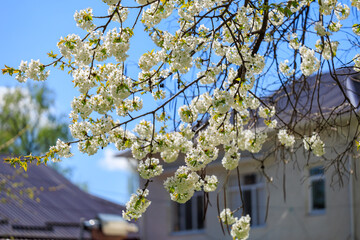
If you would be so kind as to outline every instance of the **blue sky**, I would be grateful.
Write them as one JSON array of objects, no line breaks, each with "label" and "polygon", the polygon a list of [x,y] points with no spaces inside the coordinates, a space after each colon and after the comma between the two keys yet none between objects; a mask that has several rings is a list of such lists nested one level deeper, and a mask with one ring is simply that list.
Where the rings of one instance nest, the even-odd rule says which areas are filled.
[{"label": "blue sky", "polygon": [[[0,64],[2,69],[5,64],[9,66],[17,67],[22,60],[40,59],[41,62],[45,64],[51,60],[45,54],[53,49],[56,54],[58,51],[56,45],[61,36],[65,36],[71,33],[76,33],[84,37],[84,32],[76,26],[73,16],[76,10],[80,10],[89,7],[93,7],[95,15],[106,15],[107,11],[106,5],[99,0],[64,0],[60,1],[38,0],[27,1],[23,0],[13,0],[11,1],[3,1],[0,10],[0,29],[2,33],[0,40]],[[73,174],[72,181],[81,183],[84,182],[88,184],[90,192],[94,194],[111,200],[120,203],[125,203],[128,199],[128,180],[133,176],[124,162],[112,157],[116,150],[110,147],[108,150],[101,150],[95,155],[90,157],[75,151],[75,156],[70,159],[66,159],[61,163],[63,166],[73,168]],[[71,76],[54,68],[50,68],[51,73],[46,85],[55,93],[55,109],[56,113],[66,118],[71,109],[70,104],[73,97],[78,95],[77,91],[73,86],[71,80]],[[131,49],[134,59],[130,61],[129,70],[137,68],[135,61],[140,55],[148,47],[147,44],[142,44]],[[0,86],[26,86],[19,83],[13,78],[1,75],[0,78]],[[138,30],[142,36],[142,26],[138,25]]]}]

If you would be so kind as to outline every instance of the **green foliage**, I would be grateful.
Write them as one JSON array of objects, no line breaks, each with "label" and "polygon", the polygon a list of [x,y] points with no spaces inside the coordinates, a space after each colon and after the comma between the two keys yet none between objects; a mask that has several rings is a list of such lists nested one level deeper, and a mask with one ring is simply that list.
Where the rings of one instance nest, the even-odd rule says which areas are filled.
[{"label": "green foliage", "polygon": [[59,121],[57,117],[49,111],[54,101],[50,96],[51,92],[45,87],[34,87],[30,86],[27,88],[18,88],[6,89],[0,97],[0,152],[15,155],[24,155],[30,153],[35,155],[39,155],[47,151],[51,145],[55,145],[58,138],[69,139],[69,134],[67,124]]}]

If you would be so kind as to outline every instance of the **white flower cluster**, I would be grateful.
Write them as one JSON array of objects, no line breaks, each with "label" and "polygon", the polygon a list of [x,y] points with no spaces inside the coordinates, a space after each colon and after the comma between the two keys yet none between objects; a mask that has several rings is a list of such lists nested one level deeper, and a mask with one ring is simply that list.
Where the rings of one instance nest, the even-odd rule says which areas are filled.
[{"label": "white flower cluster", "polygon": [[150,70],[151,68],[155,66],[160,62],[165,60],[167,54],[166,54],[165,50],[163,50],[155,52],[152,49],[152,51],[145,53],[141,56],[138,63],[139,63],[139,67],[144,71],[146,72]]},{"label": "white flower cluster", "polygon": [[[59,157],[63,157],[68,158],[73,156],[74,155],[70,152],[71,148],[70,144],[65,143],[59,139],[58,139],[55,146],[50,147],[50,152],[52,152],[56,153]],[[54,157],[53,159],[55,159]]]},{"label": "white flower cluster", "polygon": [[239,148],[242,150],[247,150],[253,153],[256,153],[260,151],[263,144],[266,140],[267,136],[265,132],[255,133],[252,131],[247,129],[247,130],[242,131],[240,134],[240,138],[238,144]]},{"label": "white flower cluster", "polygon": [[258,113],[261,118],[270,118],[274,116],[275,114],[275,107],[271,106],[270,108],[266,107],[260,106],[258,112]]},{"label": "white flower cluster", "polygon": [[282,13],[278,10],[276,9],[272,9],[274,10],[271,10],[269,14],[269,18],[272,25],[273,24],[275,26],[279,26],[283,23],[284,19],[284,17],[285,17],[283,13]]},{"label": "white flower cluster", "polygon": [[137,169],[139,173],[142,178],[147,179],[160,175],[163,171],[163,167],[159,164],[159,159],[155,158],[148,158],[144,161],[141,161],[138,166],[138,169]]},{"label": "white flower cluster", "polygon": [[[149,28],[153,27],[161,22],[162,19],[164,19],[168,18],[171,14],[175,7],[174,8],[175,1],[173,0],[168,0],[170,1],[165,1],[160,3],[156,2],[152,3],[148,9],[144,11],[142,17],[141,21]],[[140,4],[145,4],[149,1],[142,0]]]},{"label": "white flower cluster", "polygon": [[119,0],[102,0],[102,1],[110,6],[113,5],[117,4]]},{"label": "white flower cluster", "polygon": [[94,11],[90,8],[88,8],[86,9],[78,11],[75,12],[74,16],[77,26],[87,31],[90,31],[95,28],[95,26],[92,21],[93,19],[93,15],[92,11]]},{"label": "white flower cluster", "polygon": [[212,192],[216,190],[218,184],[218,180],[216,176],[214,175],[211,176],[207,175],[204,180],[203,188],[205,192]]},{"label": "white flower cluster", "polygon": [[89,66],[85,66],[82,68],[78,68],[76,69],[72,72],[73,80],[74,85],[79,88],[79,92],[83,94],[87,93],[90,89],[96,86],[97,86],[95,76],[90,74],[90,68]]},{"label": "white flower cluster", "polygon": [[337,32],[341,29],[342,25],[340,22],[341,21],[336,21],[338,22],[332,22],[328,25],[328,29],[332,32]]},{"label": "white flower cluster", "polygon": [[319,133],[313,132],[312,136],[310,137],[304,136],[303,142],[304,144],[304,148],[307,150],[311,151],[317,156],[321,156],[326,153],[324,147],[325,145],[318,134]]},{"label": "white flower cluster", "polygon": [[[151,3],[155,1],[156,0],[136,0],[137,3],[141,5],[143,5]],[[116,0],[116,2],[119,1],[117,0]],[[111,1],[115,1],[115,0],[113,0]]]},{"label": "white flower cluster", "polygon": [[323,22],[316,22],[314,28],[317,33],[317,35],[322,36],[327,36],[331,35],[331,33],[327,31],[326,30],[322,23]]},{"label": "white flower cluster", "polygon": [[292,68],[288,65],[289,61],[290,60],[285,60],[285,61],[280,63],[279,66],[280,71],[285,75],[287,76],[291,76],[295,73],[295,69]]},{"label": "white flower cluster", "polygon": [[315,51],[304,46],[303,45],[300,49],[301,58],[302,60],[300,68],[302,72],[305,76],[309,76],[313,73],[319,69],[320,65],[320,61],[315,57]]},{"label": "white flower cluster", "polygon": [[126,53],[129,49],[130,45],[129,44],[129,40],[132,35],[133,34],[131,29],[127,28],[122,29],[118,32],[116,28],[115,28],[107,32],[104,42],[105,46],[106,44],[106,49],[108,49],[109,53],[110,56],[114,56],[117,62],[121,62],[125,61],[128,56]]},{"label": "white flower cluster", "polygon": [[150,121],[142,120],[141,120],[139,124],[137,124],[134,130],[142,139],[151,138],[153,131],[153,126],[151,122]]},{"label": "white flower cluster", "polygon": [[358,72],[360,72],[360,54],[356,54],[353,59],[354,65],[354,70]]},{"label": "white flower cluster", "polygon": [[127,116],[129,112],[138,111],[142,109],[143,105],[143,101],[140,97],[136,96],[135,97],[131,99],[127,99],[123,100],[120,104],[115,107],[117,107],[116,111],[119,116]]},{"label": "white flower cluster", "polygon": [[286,129],[281,129],[280,131],[279,129],[278,135],[278,139],[282,145],[285,145],[287,147],[293,147],[293,146],[295,143],[295,137],[293,135],[289,134],[288,134]]},{"label": "white flower cluster", "polygon": [[356,7],[360,12],[360,0],[351,0],[351,6]]},{"label": "white flower cluster", "polygon": [[190,108],[188,105],[184,105],[181,107],[179,107],[178,112],[179,115],[181,120],[184,122],[189,123],[195,122],[198,116],[195,109],[194,108]]},{"label": "white flower cluster", "polygon": [[335,14],[339,20],[344,20],[348,18],[350,14],[350,8],[345,4],[338,3],[336,6],[335,10]]},{"label": "white flower cluster", "polygon": [[220,214],[220,219],[224,224],[228,225],[232,225],[231,227],[231,231],[230,233],[234,240],[244,240],[248,239],[249,235],[250,227],[250,221],[251,219],[249,215],[243,216],[240,217],[240,219],[236,217],[233,216],[233,213],[229,208],[225,208]]},{"label": "white flower cluster", "polygon": [[104,37],[102,31],[92,31],[89,36],[88,41],[83,41],[78,35],[74,34],[69,35],[65,38],[61,38],[57,45],[59,49],[61,54],[66,58],[71,60],[74,56],[75,64],[81,67],[85,65],[89,65],[92,61],[93,55],[97,61],[103,61],[112,56],[114,56],[116,60],[120,62],[124,61],[129,56],[125,53],[129,50],[129,40],[133,33],[130,28],[124,28],[119,31],[115,28],[111,30],[110,29]]},{"label": "white flower cluster", "polygon": [[330,42],[330,44],[328,40],[327,41],[326,39],[324,43],[322,43],[322,42],[320,39],[318,40],[317,41],[315,46],[318,52],[322,55],[324,59],[329,60],[335,56],[336,56],[337,48],[339,44],[339,42],[335,41]]},{"label": "white flower cluster", "polygon": [[221,114],[224,114],[230,110],[231,106],[233,103],[233,98],[230,93],[231,92],[225,91],[220,91],[219,89],[215,89],[214,94],[213,101],[212,105],[213,105],[215,111]]},{"label": "white flower cluster", "polygon": [[197,148],[193,148],[186,154],[185,161],[187,166],[193,171],[197,171],[203,169],[208,164],[216,159],[218,155],[218,148],[213,147],[205,148],[198,146]]},{"label": "white flower cluster", "polygon": [[31,60],[29,64],[25,61],[21,61],[19,68],[19,72],[17,76],[14,78],[20,82],[25,82],[28,78],[32,79],[36,81],[42,81],[46,80],[50,73],[50,71],[45,71],[45,65],[41,64],[39,60]]},{"label": "white flower cluster", "polygon": [[228,208],[224,209],[220,214],[220,218],[223,223],[227,225],[230,225],[236,222],[236,221],[238,219],[233,216],[233,212]]},{"label": "white flower cluster", "polygon": [[149,195],[149,190],[145,189],[145,190],[138,189],[136,194],[132,194],[129,201],[127,202],[126,207],[126,211],[123,210],[122,214],[123,218],[130,221],[132,219],[136,220],[141,217],[144,212],[145,212],[147,208],[151,203],[151,201],[145,198]]},{"label": "white flower cluster", "polygon": [[234,223],[231,228],[231,235],[234,239],[239,240],[243,240],[248,239],[249,235],[250,227],[250,221],[251,219],[249,215],[245,215],[247,216],[243,216]]},{"label": "white flower cluster", "polygon": [[110,6],[108,10],[108,14],[111,15],[113,14],[113,16],[112,20],[115,21],[122,23],[123,22],[127,19],[129,11],[127,8],[121,7],[121,4],[119,7],[115,7],[113,4],[112,6]]},{"label": "white flower cluster", "polygon": [[160,134],[156,136],[156,141],[158,144],[154,146],[155,150],[161,152],[160,155],[163,160],[168,163],[174,162],[177,158],[180,152],[186,153],[187,152],[191,149],[193,145],[192,141],[190,141],[194,134],[193,134],[189,126],[187,127],[181,127],[181,132],[175,132],[164,134]]},{"label": "white flower cluster", "polygon": [[299,38],[298,40],[298,35],[295,33],[291,33],[293,34],[289,34],[287,38],[289,42],[289,47],[295,50],[299,49],[300,47]]},{"label": "white flower cluster", "polygon": [[184,203],[190,199],[194,194],[195,190],[200,190],[203,183],[199,181],[200,179],[199,175],[195,172],[191,171],[190,168],[181,165],[172,177],[169,177],[165,180],[164,185],[165,189],[170,193],[171,199],[172,200],[180,203]]},{"label": "white flower cluster", "polygon": [[62,56],[70,60],[71,60],[73,56],[74,56],[76,63],[76,64],[80,66],[87,65],[91,62],[91,55],[90,46],[81,41],[81,39],[78,35],[74,34],[71,34],[64,38],[61,37],[60,40],[57,45]]},{"label": "white flower cluster", "polygon": [[210,67],[205,71],[200,71],[197,75],[198,78],[201,78],[200,81],[201,84],[210,84],[216,82],[216,76],[221,72],[222,68],[222,66],[218,66],[220,67]]},{"label": "white flower cluster", "polygon": [[225,169],[230,170],[231,170],[237,167],[240,159],[240,155],[241,155],[238,151],[237,145],[236,147],[233,142],[231,145],[226,145],[224,146],[225,152],[225,154],[222,160],[222,164]]},{"label": "white flower cluster", "polygon": [[136,139],[135,135],[129,131],[127,129],[126,132],[123,128],[119,127],[115,127],[117,128],[113,128],[109,133],[109,139],[108,137],[109,142],[114,143],[116,148],[120,151],[127,149],[132,146]]},{"label": "white flower cluster", "polygon": [[337,1],[338,0],[323,0],[319,3],[320,5],[320,12],[325,15],[330,15],[334,9],[336,5]]},{"label": "white flower cluster", "polygon": [[203,114],[207,112],[212,104],[212,99],[209,94],[210,93],[206,92],[198,97],[194,98],[191,103],[191,106],[199,112],[199,114]]},{"label": "white flower cluster", "polygon": [[272,105],[270,108],[270,109],[266,107],[260,106],[258,112],[259,116],[262,118],[264,118],[264,122],[268,127],[272,129],[276,127],[277,125],[277,120],[275,119],[271,120],[270,118],[274,116],[275,114],[275,109]]},{"label": "white flower cluster", "polygon": [[352,31],[357,35],[360,36],[360,24],[354,24],[352,27]]},{"label": "white flower cluster", "polygon": [[157,90],[159,91],[153,91],[152,94],[154,98],[154,100],[165,99],[166,95],[166,92],[162,90]]}]

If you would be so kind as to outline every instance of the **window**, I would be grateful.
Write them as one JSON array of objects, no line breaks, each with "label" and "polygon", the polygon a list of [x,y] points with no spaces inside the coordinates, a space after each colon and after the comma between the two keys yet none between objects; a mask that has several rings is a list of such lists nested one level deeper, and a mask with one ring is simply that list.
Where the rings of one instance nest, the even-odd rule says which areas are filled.
[{"label": "window", "polygon": [[174,222],[173,231],[175,232],[190,231],[194,231],[204,229],[204,200],[203,196],[201,192],[196,192],[193,197],[184,204],[174,203],[175,214],[174,215]]},{"label": "window", "polygon": [[[261,176],[257,174],[248,174],[241,176],[241,185],[244,209],[244,215],[249,214],[251,217],[251,226],[260,226],[265,224],[265,219],[266,207],[264,182]],[[233,211],[241,206],[241,198],[238,183],[238,175],[234,175],[230,177],[229,182],[228,192],[229,196],[228,203],[231,210]],[[242,211],[240,210],[233,214],[238,217],[242,216]]]},{"label": "window", "polygon": [[324,169],[321,167],[314,167],[309,170],[309,181],[310,185],[309,192],[310,202],[309,200],[310,206],[310,213],[322,213],[324,212],[326,207],[325,200],[325,186]]}]

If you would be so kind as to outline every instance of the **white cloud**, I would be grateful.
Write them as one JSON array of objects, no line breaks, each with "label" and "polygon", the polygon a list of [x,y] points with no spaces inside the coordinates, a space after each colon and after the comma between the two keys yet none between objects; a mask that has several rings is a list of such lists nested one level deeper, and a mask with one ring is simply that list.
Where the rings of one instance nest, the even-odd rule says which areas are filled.
[{"label": "white cloud", "polygon": [[118,153],[118,152],[112,149],[109,148],[104,150],[104,156],[100,161],[100,166],[107,170],[114,171],[124,171],[131,172],[131,173],[135,172],[136,166],[136,162],[134,159],[130,159],[123,157],[116,157],[116,153]]}]

